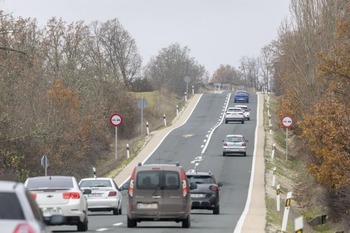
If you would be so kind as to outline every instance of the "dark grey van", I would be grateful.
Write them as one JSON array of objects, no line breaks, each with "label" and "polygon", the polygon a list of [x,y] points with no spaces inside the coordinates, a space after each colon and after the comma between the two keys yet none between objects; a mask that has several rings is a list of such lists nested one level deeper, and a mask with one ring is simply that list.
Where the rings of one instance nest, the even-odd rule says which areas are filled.
[{"label": "dark grey van", "polygon": [[132,173],[128,189],[128,201],[127,226],[130,228],[137,226],[137,222],[146,221],[169,221],[182,222],[182,228],[190,228],[190,219],[191,203],[190,188],[185,171],[179,164],[174,165],[164,164],[151,164],[143,165],[139,164],[139,166],[135,167]]}]

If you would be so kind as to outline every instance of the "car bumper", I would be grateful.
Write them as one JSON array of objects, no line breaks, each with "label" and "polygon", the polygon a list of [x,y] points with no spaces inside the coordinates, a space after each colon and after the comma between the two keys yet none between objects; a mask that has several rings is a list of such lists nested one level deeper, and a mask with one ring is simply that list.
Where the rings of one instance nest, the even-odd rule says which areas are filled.
[{"label": "car bumper", "polygon": [[[44,219],[46,220],[50,219],[52,215],[57,214],[63,215],[65,219],[64,223],[60,225],[70,224],[74,224],[78,222],[83,222],[85,218],[87,210],[88,209],[81,209],[81,205],[79,204],[75,204],[73,205],[63,205],[59,206],[45,205],[40,206],[40,208],[43,214]],[[48,213],[47,209],[48,210],[53,210],[51,209],[55,209],[58,210],[54,213]]]},{"label": "car bumper", "polygon": [[118,208],[119,203],[118,200],[114,199],[116,200],[111,199],[99,200],[88,199],[88,209],[91,210],[97,210],[99,209],[104,210],[102,209],[111,210],[117,208]]},{"label": "car bumper", "polygon": [[218,204],[218,198],[213,196],[214,197],[212,197],[208,199],[192,199],[192,202],[191,209],[211,209],[215,208]]}]

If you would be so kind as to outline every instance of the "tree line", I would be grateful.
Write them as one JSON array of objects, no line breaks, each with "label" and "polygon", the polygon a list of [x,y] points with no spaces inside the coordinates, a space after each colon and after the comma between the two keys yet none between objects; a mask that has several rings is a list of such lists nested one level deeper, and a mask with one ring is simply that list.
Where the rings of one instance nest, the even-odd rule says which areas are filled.
[{"label": "tree line", "polygon": [[[293,128],[293,138],[298,150],[294,152],[295,159],[304,161],[308,172],[321,189],[323,191],[314,194],[320,195],[321,203],[332,217],[334,222],[342,219],[344,224],[349,227],[350,219],[348,214],[350,199],[350,112],[350,2],[343,0],[292,0],[290,6],[291,18],[281,24],[278,39],[274,41],[267,47],[270,55],[269,63],[273,74],[273,89],[279,99],[278,118],[287,114],[293,116],[296,123]],[[306,203],[311,202],[308,195],[300,195],[304,198],[297,200]],[[301,180],[302,184],[309,188],[309,180]]]},{"label": "tree line", "polygon": [[137,104],[138,98],[132,93],[150,91],[156,92],[156,105],[145,109],[145,115],[152,119],[163,119],[163,115],[168,109],[169,103],[164,100],[165,96],[170,97],[174,94],[173,113],[176,103],[181,101],[184,95],[185,87],[184,76],[190,77],[190,85],[194,85],[199,89],[207,71],[190,54],[190,49],[175,43],[163,49],[144,67],[135,40],[117,19],[101,22],[96,21],[86,25],[83,21],[67,23],[61,19],[51,18],[44,27],[40,27],[36,19],[15,17],[0,10],[0,178],[23,181],[29,176],[43,175],[40,160],[45,154],[49,157],[51,174],[73,175],[79,178],[91,173],[91,165],[104,161],[113,154],[114,129],[110,124],[109,119],[112,114],[118,112],[123,116],[123,124],[118,127],[118,139],[123,140],[132,139],[139,135],[140,124]]}]

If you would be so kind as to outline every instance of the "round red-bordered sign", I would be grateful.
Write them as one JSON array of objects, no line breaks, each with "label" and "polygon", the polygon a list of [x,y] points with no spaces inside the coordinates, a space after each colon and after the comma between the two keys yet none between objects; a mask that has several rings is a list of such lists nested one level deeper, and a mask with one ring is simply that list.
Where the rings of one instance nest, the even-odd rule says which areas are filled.
[{"label": "round red-bordered sign", "polygon": [[294,121],[292,117],[288,115],[287,115],[283,117],[282,116],[281,123],[284,128],[291,128],[293,125]]},{"label": "round red-bordered sign", "polygon": [[110,122],[113,126],[117,127],[118,126],[122,123],[122,116],[120,114],[116,113],[117,114],[113,114],[110,118]]}]

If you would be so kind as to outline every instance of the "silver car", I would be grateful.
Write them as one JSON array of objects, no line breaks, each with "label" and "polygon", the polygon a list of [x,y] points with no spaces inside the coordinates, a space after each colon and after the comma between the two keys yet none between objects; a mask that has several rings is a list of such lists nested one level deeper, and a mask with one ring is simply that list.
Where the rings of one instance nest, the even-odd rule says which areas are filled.
[{"label": "silver car", "polygon": [[[3,233],[29,232],[34,233],[51,233],[51,230],[47,226],[45,222],[41,212],[37,204],[33,198],[30,192],[25,188],[24,184],[16,182],[6,181],[0,181],[0,231]],[[50,224],[55,223],[59,223],[63,221],[63,216],[56,216],[49,220],[51,221],[46,223]]]},{"label": "silver car", "polygon": [[122,214],[122,195],[119,188],[115,182],[112,178],[105,177],[100,177],[98,178],[85,178],[79,181],[79,185],[82,190],[87,189],[91,189],[91,194],[85,194],[88,204],[88,211],[113,211],[114,215]]},{"label": "silver car", "polygon": [[243,109],[242,110],[246,120],[250,120],[250,110],[247,105],[235,105],[235,107]]},{"label": "silver car", "polygon": [[231,135],[227,135],[223,141],[223,156],[225,156],[228,154],[241,154],[244,156],[246,156],[246,148],[248,140],[245,139],[243,135],[233,134],[229,134]]},{"label": "silver car", "polygon": [[245,117],[241,108],[233,107],[229,107],[226,112],[225,115],[225,124],[226,124],[232,121],[237,121],[243,124],[244,124],[245,118]]},{"label": "silver car", "polygon": [[86,199],[83,195],[91,192],[91,190],[85,190],[83,193],[74,177],[70,176],[41,176],[39,177],[31,177],[26,180],[25,185],[35,199],[39,206],[45,219],[49,221],[53,215],[58,214],[63,215],[65,220],[63,223],[57,224],[51,224],[54,225],[76,225],[78,231],[88,231],[88,208]]}]

